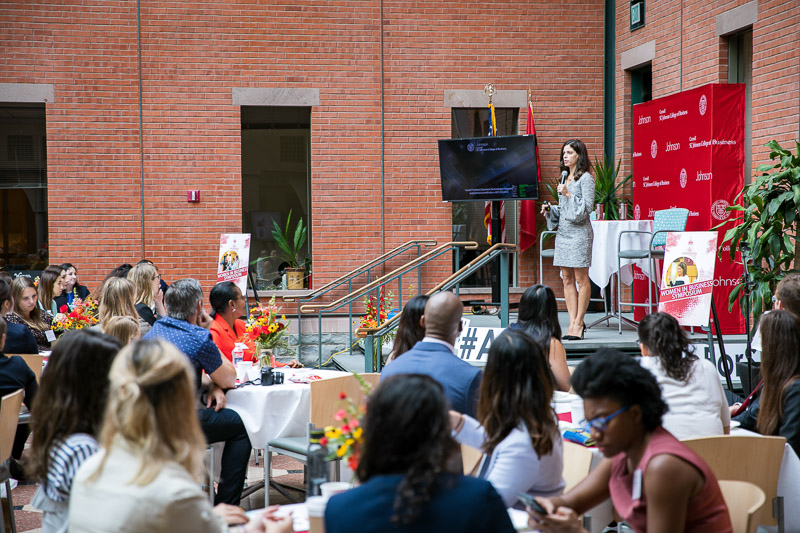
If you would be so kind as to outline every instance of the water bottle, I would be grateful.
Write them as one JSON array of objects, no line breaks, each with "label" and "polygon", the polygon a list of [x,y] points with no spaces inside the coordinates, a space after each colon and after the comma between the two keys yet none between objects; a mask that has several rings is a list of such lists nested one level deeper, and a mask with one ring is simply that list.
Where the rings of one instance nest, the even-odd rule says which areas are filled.
[{"label": "water bottle", "polygon": [[309,497],[321,495],[320,485],[328,481],[329,472],[328,467],[328,451],[327,447],[320,444],[320,440],[324,435],[324,431],[320,429],[311,429],[308,450],[308,490],[307,494]]},{"label": "water bottle", "polygon": [[232,352],[232,361],[235,368],[238,368],[237,364],[243,362],[244,350],[242,346],[238,343],[236,343],[233,348],[231,354]]}]

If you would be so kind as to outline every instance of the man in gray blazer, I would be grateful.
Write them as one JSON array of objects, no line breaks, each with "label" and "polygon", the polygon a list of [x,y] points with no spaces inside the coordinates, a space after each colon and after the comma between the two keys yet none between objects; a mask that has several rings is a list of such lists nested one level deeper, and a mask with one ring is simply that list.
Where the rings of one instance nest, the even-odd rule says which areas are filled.
[{"label": "man in gray blazer", "polygon": [[421,324],[425,329],[425,337],[410,350],[402,354],[383,369],[381,379],[400,374],[422,374],[430,376],[442,386],[453,410],[475,417],[478,393],[482,377],[481,371],[455,355],[454,343],[461,330],[461,318],[464,304],[451,292],[440,292],[431,297],[427,302]]}]

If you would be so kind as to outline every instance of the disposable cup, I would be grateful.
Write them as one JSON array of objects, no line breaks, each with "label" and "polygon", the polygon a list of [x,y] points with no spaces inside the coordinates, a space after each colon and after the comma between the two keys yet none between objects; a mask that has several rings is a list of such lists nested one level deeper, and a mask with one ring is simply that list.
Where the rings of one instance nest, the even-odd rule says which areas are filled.
[{"label": "disposable cup", "polygon": [[351,484],[346,482],[327,482],[321,484],[320,487],[323,497],[327,499],[337,494],[345,492],[351,488]]}]

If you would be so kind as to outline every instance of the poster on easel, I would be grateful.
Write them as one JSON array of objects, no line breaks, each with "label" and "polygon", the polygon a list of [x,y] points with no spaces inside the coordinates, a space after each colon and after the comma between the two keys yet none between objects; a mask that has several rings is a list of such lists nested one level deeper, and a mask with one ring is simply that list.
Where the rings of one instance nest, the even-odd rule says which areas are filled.
[{"label": "poster on easel", "polygon": [[247,294],[247,282],[251,237],[250,233],[242,233],[238,234],[222,234],[220,240],[220,247],[218,265],[217,283],[225,281],[232,281],[238,286],[243,294]]},{"label": "poster on easel", "polygon": [[708,326],[716,259],[718,232],[672,232],[667,234],[664,262],[660,285],[659,312],[665,312],[675,317],[681,326]]}]

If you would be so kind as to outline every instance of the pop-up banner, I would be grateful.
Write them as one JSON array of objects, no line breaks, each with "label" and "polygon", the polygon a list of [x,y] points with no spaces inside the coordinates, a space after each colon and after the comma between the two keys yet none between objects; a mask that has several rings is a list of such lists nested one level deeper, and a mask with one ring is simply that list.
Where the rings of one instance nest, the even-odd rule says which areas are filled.
[{"label": "pop-up banner", "polygon": [[247,281],[251,235],[249,234],[222,234],[220,240],[220,248],[218,266],[217,283],[225,281],[232,281],[238,286],[243,294],[247,294]]},{"label": "pop-up banner", "polygon": [[[689,209],[686,231],[708,231],[714,226],[741,215],[724,209],[734,202],[744,183],[744,128],[745,86],[741,84],[711,84],[633,106],[632,155],[634,219],[653,219],[655,211],[677,207]],[[725,251],[721,259],[716,259],[713,281],[713,296],[719,316],[721,331],[726,334],[744,333],[744,320],[737,304],[728,313],[728,296],[744,272],[741,263],[729,263],[729,252]],[[642,302],[648,295],[646,277],[634,268],[634,293],[636,301]],[[636,308],[636,319],[644,316],[644,308]],[[723,232],[717,240],[722,242]]]},{"label": "pop-up banner", "polygon": [[662,275],[658,310],[669,314],[676,318],[681,326],[708,326],[716,259],[717,241],[717,232],[676,232],[667,234],[664,263]]}]

